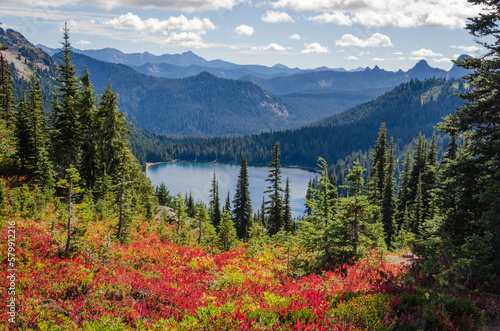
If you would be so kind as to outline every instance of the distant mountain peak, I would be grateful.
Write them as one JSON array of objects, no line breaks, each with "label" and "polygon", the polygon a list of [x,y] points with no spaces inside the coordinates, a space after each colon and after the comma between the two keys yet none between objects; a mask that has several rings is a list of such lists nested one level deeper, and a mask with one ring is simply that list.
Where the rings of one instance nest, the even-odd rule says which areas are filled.
[{"label": "distant mountain peak", "polygon": [[421,60],[417,62],[417,64],[412,68],[416,69],[425,68],[430,68],[430,67],[428,63],[425,59],[421,59]]}]

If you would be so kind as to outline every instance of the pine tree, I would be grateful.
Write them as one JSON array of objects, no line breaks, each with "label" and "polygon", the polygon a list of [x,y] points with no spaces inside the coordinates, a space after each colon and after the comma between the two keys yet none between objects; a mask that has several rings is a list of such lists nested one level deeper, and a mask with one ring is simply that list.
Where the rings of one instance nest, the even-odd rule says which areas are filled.
[{"label": "pine tree", "polygon": [[240,170],[237,183],[235,197],[234,195],[233,203],[234,207],[233,211],[233,215],[238,237],[241,239],[244,239],[248,238],[248,231],[252,214],[251,197],[250,199],[249,182],[247,164],[246,156],[245,158],[244,154],[241,159],[240,166]]},{"label": "pine tree", "polygon": [[383,199],[383,191],[385,183],[385,173],[387,161],[387,153],[386,128],[385,123],[382,123],[376,143],[375,150],[372,154],[373,158],[372,169],[369,174],[368,191],[369,189],[369,197],[372,203],[381,203]]},{"label": "pine tree", "polygon": [[39,171],[39,164],[40,162],[39,157],[41,157],[42,151],[48,147],[47,132],[43,106],[43,99],[40,84],[34,72],[33,74],[27,100],[27,105],[29,120],[30,148],[29,146],[30,154],[28,158],[29,167],[35,172]]},{"label": "pine tree", "polygon": [[284,227],[285,231],[290,232],[292,232],[294,229],[292,217],[291,200],[289,182],[289,178],[287,177],[285,188],[284,201],[284,213],[283,217],[284,221]]},{"label": "pine tree", "polygon": [[334,173],[333,172],[330,176],[330,182],[333,188],[330,198],[333,201],[337,201],[338,199],[338,195],[337,184],[338,180],[336,174]]},{"label": "pine tree", "polygon": [[222,215],[222,219],[218,229],[218,246],[221,251],[226,252],[232,248],[236,244],[237,236],[236,229],[234,228],[234,224],[231,218],[229,211],[225,211]]},{"label": "pine tree", "polygon": [[269,185],[264,193],[268,195],[269,200],[266,201],[266,212],[268,216],[268,230],[270,235],[273,235],[280,231],[283,225],[283,203],[282,194],[283,190],[280,185],[281,183],[281,168],[279,156],[280,154],[278,141],[275,143],[272,159],[269,165],[271,169],[266,180],[269,184]]},{"label": "pine tree", "polygon": [[481,15],[470,19],[466,27],[486,52],[481,58],[468,57],[461,61],[455,61],[458,66],[474,71],[464,78],[472,86],[472,90],[459,96],[466,102],[458,111],[444,118],[444,122],[439,124],[439,130],[464,139],[464,145],[454,159],[445,164],[441,172],[442,184],[440,203],[443,216],[443,231],[446,241],[452,243],[461,253],[467,260],[467,242],[483,242],[484,250],[475,254],[476,258],[470,273],[476,276],[481,269],[486,276],[488,267],[492,262],[496,273],[500,273],[500,216],[500,135],[500,118],[499,114],[500,96],[500,79],[498,75],[500,68],[500,34],[497,29],[500,22],[500,5],[499,1],[483,0],[470,0],[471,4],[481,6]]},{"label": "pine tree", "polygon": [[403,171],[400,176],[401,182],[398,193],[396,202],[397,208],[395,217],[396,221],[397,230],[401,229],[401,227],[404,222],[405,213],[408,209],[410,204],[410,190],[409,185],[411,169],[411,159],[410,150],[407,150],[405,160],[403,166]]},{"label": "pine tree", "polygon": [[304,217],[299,230],[299,237],[302,245],[307,251],[316,253],[319,257],[319,267],[324,266],[334,260],[335,257],[345,250],[345,247],[349,245],[346,241],[346,228],[341,225],[335,218],[335,208],[336,201],[331,199],[334,188],[330,181],[328,173],[328,165],[324,159],[318,157],[318,165],[320,169],[321,176],[318,188],[311,188],[311,197],[305,201],[311,211],[311,215]]},{"label": "pine tree", "polygon": [[161,182],[159,186],[156,187],[155,192],[156,198],[157,196],[158,204],[161,206],[168,206],[171,204],[171,200],[172,198],[169,193],[168,189],[164,182]]},{"label": "pine tree", "polygon": [[191,191],[190,192],[186,201],[186,212],[188,217],[194,218],[196,214],[196,208],[193,197]]},{"label": "pine tree", "polygon": [[312,185],[312,181],[310,178],[308,185],[305,198],[305,204],[304,215],[307,216],[311,216],[311,209],[308,204],[307,201],[311,200],[313,198],[312,193],[313,188]]},{"label": "pine tree", "polygon": [[97,146],[97,154],[99,174],[101,176],[105,172],[113,178],[116,177],[116,169],[120,162],[120,156],[123,152],[123,150],[128,149],[128,142],[124,139],[130,132],[126,127],[127,122],[125,119],[125,115],[118,110],[118,96],[116,92],[112,92],[110,83],[105,89],[97,112],[97,116],[99,123],[99,132]]},{"label": "pine tree", "polygon": [[12,76],[9,63],[2,53],[0,53],[0,122],[4,122],[8,129],[13,130],[14,123],[14,119],[13,112],[15,107],[15,103],[12,84]]},{"label": "pine tree", "polygon": [[96,102],[96,98],[94,90],[90,80],[90,75],[87,69],[85,70],[80,79],[82,86],[82,90],[78,95],[78,101],[77,106],[79,110],[81,127],[81,161],[79,167],[79,171],[81,175],[85,188],[92,190],[94,189],[97,175],[97,134],[98,130]]},{"label": "pine tree", "polygon": [[393,239],[396,230],[395,227],[395,222],[394,218],[396,210],[396,206],[394,193],[395,187],[395,181],[394,176],[395,166],[394,147],[393,138],[391,137],[388,160],[385,171],[385,182],[383,190],[383,199],[382,203],[381,214],[382,222],[384,226],[384,230],[386,234],[386,242],[388,246],[389,246]]},{"label": "pine tree", "polygon": [[53,104],[52,121],[53,125],[52,130],[52,152],[55,158],[57,172],[62,172],[72,164],[79,164],[81,138],[80,131],[80,119],[77,104],[78,80],[75,67],[72,62],[71,51],[71,45],[69,41],[69,30],[65,23],[64,33],[61,52],[63,56],[59,58],[62,62],[58,69],[60,75],[57,79],[58,85],[58,92]]},{"label": "pine tree", "polygon": [[29,109],[26,100],[25,94],[24,93],[18,105],[18,109],[16,115],[15,133],[16,147],[16,156],[19,161],[22,173],[26,171],[26,168],[29,164],[30,158],[34,153],[31,142],[30,122],[30,118]]},{"label": "pine tree", "polygon": [[448,147],[445,152],[442,158],[441,163],[444,164],[450,161],[455,159],[457,154],[458,148],[458,146],[456,138],[456,134],[452,131],[450,134],[450,141]]},{"label": "pine tree", "polygon": [[228,193],[223,211],[227,211],[226,210],[231,212],[232,208],[231,210],[231,206],[230,193],[228,190]]},{"label": "pine tree", "polygon": [[209,206],[210,216],[210,220],[213,226],[214,226],[217,230],[219,226],[221,221],[221,213],[220,206],[219,189],[218,182],[216,176],[215,170],[214,169],[214,174],[210,191],[210,201]]}]

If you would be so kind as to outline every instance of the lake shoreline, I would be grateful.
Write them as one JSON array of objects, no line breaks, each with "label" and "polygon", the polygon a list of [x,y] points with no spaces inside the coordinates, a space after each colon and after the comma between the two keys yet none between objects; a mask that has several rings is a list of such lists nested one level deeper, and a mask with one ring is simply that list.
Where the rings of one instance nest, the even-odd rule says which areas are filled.
[{"label": "lake shoreline", "polygon": [[[147,169],[152,166],[161,164],[182,163],[208,164],[215,164],[215,163],[219,164],[232,165],[239,166],[239,163],[229,163],[213,161],[207,162],[188,161],[180,160],[171,160],[173,161],[154,162],[148,163],[150,162],[146,162],[146,169]],[[308,167],[304,167],[296,165],[291,165],[293,166],[283,166],[280,168],[289,169],[296,169],[303,170],[309,172],[318,174],[317,169],[310,168]],[[256,165],[248,164],[249,167],[269,167],[266,165]]]}]

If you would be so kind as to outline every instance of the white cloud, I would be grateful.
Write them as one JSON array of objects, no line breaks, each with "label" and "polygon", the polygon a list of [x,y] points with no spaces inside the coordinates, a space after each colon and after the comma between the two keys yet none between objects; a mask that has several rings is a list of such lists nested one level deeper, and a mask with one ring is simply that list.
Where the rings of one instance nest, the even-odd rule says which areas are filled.
[{"label": "white cloud", "polygon": [[411,54],[415,56],[420,58],[427,57],[436,57],[443,56],[443,54],[434,52],[430,49],[421,48],[421,49],[414,51],[411,52]]},{"label": "white cloud", "polygon": [[464,51],[469,53],[476,52],[480,51],[480,48],[476,46],[465,46],[462,45],[458,46],[451,46],[451,48],[455,48],[460,49]]},{"label": "white cloud", "polygon": [[81,40],[77,42],[76,41],[75,45],[88,45],[92,43],[89,41],[83,40]]},{"label": "white cloud", "polygon": [[376,57],[371,60],[376,61],[382,62],[386,60],[383,58]]},{"label": "white cloud", "polygon": [[410,60],[425,60],[425,58],[420,56],[418,57],[409,57]]},{"label": "white cloud", "polygon": [[293,34],[288,37],[288,38],[296,40],[300,40],[301,38],[302,37],[298,34]]},{"label": "white cloud", "polygon": [[266,46],[261,46],[253,47],[252,50],[261,51],[283,51],[287,50],[282,46],[276,43],[272,43]]},{"label": "white cloud", "polygon": [[191,31],[203,34],[204,33],[209,30],[215,30],[215,25],[207,18],[201,18],[195,17],[191,19],[187,19],[183,14],[177,17],[171,17],[166,20],[159,20],[156,18],[151,18],[143,20],[138,16],[130,12],[116,18],[106,21],[106,24],[118,29],[130,29],[151,34],[163,34],[165,35],[172,31]]},{"label": "white cloud", "polygon": [[349,16],[339,12],[334,12],[336,13],[326,13],[307,18],[309,19],[307,20],[313,21],[319,23],[331,23],[339,25],[345,25],[350,26],[352,25],[352,21]]},{"label": "white cloud", "polygon": [[329,53],[329,51],[328,47],[320,45],[319,43],[315,42],[308,44],[304,44],[305,49],[300,53],[305,54],[314,54]]},{"label": "white cloud", "polygon": [[336,13],[347,16],[352,22],[371,27],[410,27],[433,26],[445,27],[455,29],[463,28],[468,18],[476,16],[481,10],[480,6],[472,6],[465,0],[448,0],[444,1],[428,0],[400,0],[394,1],[372,0],[310,0],[306,1],[302,0],[278,0],[270,4],[275,8],[297,11],[310,11]]},{"label": "white cloud", "polygon": [[241,25],[239,25],[235,30],[236,33],[241,36],[249,36],[253,35],[255,31],[253,27],[243,24]]},{"label": "white cloud", "polygon": [[90,5],[110,10],[110,9],[123,7],[128,8],[142,8],[146,9],[153,8],[157,8],[169,10],[180,10],[190,12],[209,10],[230,9],[237,5],[241,1],[237,0],[154,0],[59,0],[55,1],[37,0],[6,0],[2,3],[10,4],[43,7],[45,8],[50,7],[54,8],[61,7],[73,7],[85,5]]},{"label": "white cloud", "polygon": [[343,59],[350,60],[359,60],[358,57],[354,56],[355,55],[351,55],[346,57]]},{"label": "white cloud", "polygon": [[192,32],[179,32],[181,33],[172,32],[168,38],[163,41],[163,44],[168,45],[174,45],[192,47],[201,48],[207,46],[203,42],[201,37],[199,34]]},{"label": "white cloud", "polygon": [[351,34],[344,34],[340,39],[335,42],[336,46],[348,46],[363,47],[361,48],[368,47],[384,47],[393,46],[391,41],[389,37],[385,35],[378,33],[372,34],[372,36],[365,40],[363,40]]},{"label": "white cloud", "polygon": [[290,15],[284,12],[274,11],[267,11],[266,14],[262,15],[261,19],[265,22],[271,23],[286,22],[291,22],[293,23],[294,21]]},{"label": "white cloud", "polygon": [[406,60],[406,57],[397,57],[396,60]]},{"label": "white cloud", "polygon": [[442,63],[447,63],[451,62],[451,59],[443,57],[444,58],[436,59],[432,59],[433,62]]},{"label": "white cloud", "polygon": [[403,53],[398,51],[399,52],[395,52],[392,54],[397,55],[403,55]]}]

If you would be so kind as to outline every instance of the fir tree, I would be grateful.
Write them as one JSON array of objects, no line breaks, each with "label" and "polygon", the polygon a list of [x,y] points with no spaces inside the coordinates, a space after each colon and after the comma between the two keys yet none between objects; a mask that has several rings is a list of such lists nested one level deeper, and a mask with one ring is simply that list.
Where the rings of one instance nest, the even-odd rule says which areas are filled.
[{"label": "fir tree", "polygon": [[28,155],[29,166],[35,172],[39,171],[39,164],[40,162],[39,157],[41,157],[42,151],[46,149],[48,145],[46,123],[44,114],[42,93],[39,81],[34,72],[31,81],[30,90],[28,94],[27,103],[29,122],[29,126],[30,141],[29,145],[30,155]]},{"label": "fir tree", "polygon": [[12,76],[9,63],[2,53],[0,53],[0,122],[4,123],[9,130],[13,130],[14,124],[14,119],[13,112],[15,107],[15,103],[12,84]]},{"label": "fir tree", "polygon": [[159,186],[156,187],[155,192],[156,198],[157,196],[158,204],[161,206],[169,206],[171,203],[171,199],[172,199],[170,195],[167,187],[164,182],[161,182]]},{"label": "fir tree", "polygon": [[294,230],[293,222],[292,218],[291,201],[289,182],[289,178],[287,177],[285,188],[284,201],[284,213],[283,217],[284,221],[284,227],[285,231],[290,232]]},{"label": "fir tree", "polygon": [[233,201],[234,208],[233,215],[238,237],[241,239],[245,239],[248,238],[248,231],[252,214],[251,200],[250,196],[247,163],[246,157],[243,155],[241,159],[240,168],[236,189],[236,192]]},{"label": "fir tree", "polygon": [[403,171],[400,176],[401,182],[398,193],[396,202],[397,208],[395,217],[397,229],[399,230],[404,222],[403,220],[405,213],[408,209],[410,204],[410,189],[409,185],[411,168],[411,159],[410,150],[407,150],[405,160],[403,166]]},{"label": "fir tree", "polygon": [[83,182],[86,188],[92,190],[94,189],[97,175],[97,137],[98,125],[97,120],[96,97],[90,79],[90,75],[87,69],[85,70],[80,80],[82,84],[82,90],[78,95],[78,101],[77,105],[80,113],[81,131],[81,161],[79,167]]},{"label": "fir tree", "polygon": [[223,211],[227,211],[226,210],[231,212],[231,206],[230,193],[228,190],[228,196],[227,194],[225,205],[223,209]]},{"label": "fir tree", "polygon": [[193,197],[191,191],[190,192],[186,201],[187,206],[186,207],[186,212],[188,217],[194,218],[196,214],[196,208]]},{"label": "fir tree", "polygon": [[386,234],[386,242],[388,246],[391,243],[396,230],[395,227],[395,222],[394,218],[396,210],[396,206],[394,193],[395,187],[395,181],[394,176],[395,166],[394,147],[393,138],[391,137],[388,159],[385,171],[385,182],[383,190],[383,198],[381,212],[382,222],[384,226],[384,230]]},{"label": "fir tree", "polygon": [[209,206],[210,216],[210,220],[213,226],[217,229],[219,227],[221,220],[220,199],[219,194],[219,189],[218,182],[216,176],[215,170],[214,169],[214,174],[210,191],[210,201]]},{"label": "fir tree", "polygon": [[369,189],[369,197],[372,203],[380,203],[383,199],[383,191],[385,183],[385,175],[387,160],[387,153],[386,128],[385,123],[382,123],[376,143],[375,150],[372,154],[373,158],[372,169],[369,174],[368,191]]},{"label": "fir tree", "polygon": [[464,78],[472,86],[472,90],[460,95],[465,104],[458,111],[447,116],[439,126],[439,130],[463,138],[464,144],[455,158],[447,163],[441,171],[442,185],[440,204],[443,216],[443,231],[446,241],[452,244],[465,259],[471,259],[467,252],[467,243],[482,241],[484,249],[480,252],[475,251],[477,259],[470,262],[473,267],[470,272],[473,278],[482,270],[484,277],[488,272],[488,266],[492,264],[496,274],[500,273],[500,216],[500,125],[499,107],[500,103],[500,79],[498,75],[500,68],[500,35],[498,28],[500,21],[500,5],[499,1],[483,0],[470,0],[471,4],[480,6],[482,10],[480,15],[471,19],[466,28],[486,51],[482,57],[476,58],[468,57],[461,61],[455,61],[458,66],[474,71]]},{"label": "fir tree", "polygon": [[234,228],[234,224],[231,218],[229,211],[225,211],[222,215],[222,219],[219,226],[218,233],[218,246],[221,251],[226,252],[232,248],[236,244],[237,236],[236,229]]},{"label": "fir tree", "polygon": [[61,172],[72,164],[79,164],[81,136],[80,135],[80,119],[77,105],[78,79],[76,75],[76,70],[72,62],[73,58],[71,55],[71,45],[69,41],[69,30],[65,23],[64,32],[61,53],[62,51],[61,63],[58,69],[60,75],[57,79],[58,85],[58,92],[53,104],[52,120],[53,126],[51,131],[52,135],[52,152],[55,158],[58,173]]},{"label": "fir tree", "polygon": [[279,156],[280,154],[278,141],[275,143],[272,159],[269,165],[271,169],[266,180],[269,184],[269,185],[264,193],[268,195],[269,200],[266,201],[266,212],[268,216],[268,230],[270,235],[273,235],[280,231],[283,225],[283,203],[282,194],[283,190],[280,185],[281,183],[281,168]]},{"label": "fir tree", "polygon": [[313,196],[312,195],[312,189],[313,189],[312,185],[312,181],[310,178],[308,185],[305,198],[305,208],[304,212],[305,216],[311,216],[311,209],[307,201],[311,200]]},{"label": "fir tree", "polygon": [[21,171],[25,173],[26,168],[29,164],[30,158],[34,153],[32,148],[32,144],[30,128],[30,118],[29,109],[26,100],[25,94],[24,93],[18,105],[18,109],[16,115],[15,135],[16,145],[16,156],[19,161]]}]

